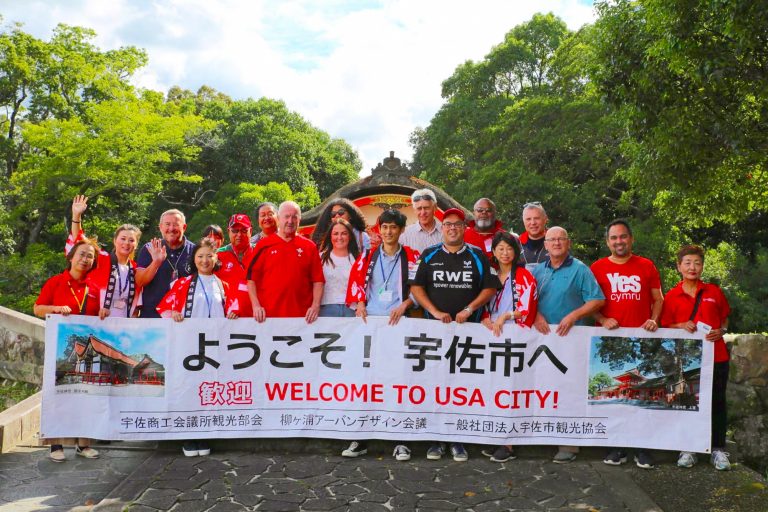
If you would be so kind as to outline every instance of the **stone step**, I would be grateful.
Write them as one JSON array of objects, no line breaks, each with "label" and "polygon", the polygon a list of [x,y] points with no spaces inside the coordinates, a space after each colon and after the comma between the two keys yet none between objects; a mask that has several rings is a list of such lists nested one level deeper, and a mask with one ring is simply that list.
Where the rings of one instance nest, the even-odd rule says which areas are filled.
[{"label": "stone step", "polygon": [[38,435],[40,424],[41,402],[42,394],[39,392],[0,413],[0,453],[5,453],[18,446],[39,445]]}]

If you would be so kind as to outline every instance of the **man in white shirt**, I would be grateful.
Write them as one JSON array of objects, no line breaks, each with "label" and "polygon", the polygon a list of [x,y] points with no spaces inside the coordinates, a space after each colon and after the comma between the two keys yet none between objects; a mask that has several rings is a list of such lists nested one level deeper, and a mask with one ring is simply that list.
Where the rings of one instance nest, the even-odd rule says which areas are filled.
[{"label": "man in white shirt", "polygon": [[442,239],[441,222],[435,218],[435,214],[437,207],[436,197],[433,191],[429,189],[418,189],[411,195],[412,205],[417,217],[418,222],[408,226],[400,237],[400,244],[410,247],[421,254],[428,247],[442,243]]}]

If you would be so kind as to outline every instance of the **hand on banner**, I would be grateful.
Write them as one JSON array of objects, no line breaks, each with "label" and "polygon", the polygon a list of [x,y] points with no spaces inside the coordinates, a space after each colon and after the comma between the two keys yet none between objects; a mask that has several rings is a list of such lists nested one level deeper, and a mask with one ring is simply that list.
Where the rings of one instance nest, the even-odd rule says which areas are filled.
[{"label": "hand on banner", "polygon": [[356,317],[362,318],[363,322],[367,324],[367,310],[364,302],[361,301],[357,303],[357,304],[355,312]]},{"label": "hand on banner", "polygon": [[452,321],[451,315],[448,313],[437,310],[431,315],[435,318],[435,319],[441,321],[443,323],[451,323]]},{"label": "hand on banner", "polygon": [[183,314],[177,311],[172,311],[171,315],[173,320],[176,322],[182,322],[184,319]]},{"label": "hand on banner", "polygon": [[227,319],[236,319],[238,318],[238,314],[234,312],[229,312],[227,316]]},{"label": "hand on banner", "polygon": [[706,334],[705,339],[707,341],[712,342],[716,341],[722,337],[727,331],[725,329],[719,328],[721,329],[712,329]]},{"label": "hand on banner", "polygon": [[257,322],[261,323],[265,321],[266,317],[265,309],[263,307],[259,306],[255,306],[254,308],[253,306],[253,317]]},{"label": "hand on banner", "polygon": [[455,317],[456,322],[460,324],[466,322],[469,317],[470,317],[472,313],[469,309],[465,308],[460,311],[460,312],[456,314],[456,319]]},{"label": "hand on banner", "polygon": [[655,332],[658,328],[658,324],[655,320],[651,319],[649,319],[645,321],[645,322],[642,326],[643,329],[650,332]]},{"label": "hand on banner", "polygon": [[692,333],[696,331],[696,325],[693,321],[689,321],[675,325],[674,325],[670,327],[675,327],[685,329],[687,332]]},{"label": "hand on banner", "polygon": [[319,313],[319,305],[314,305],[314,304],[307,309],[305,317],[305,321],[309,324],[313,323],[318,317]]},{"label": "hand on banner", "polygon": [[407,303],[402,303],[401,305],[393,309],[390,313],[388,325],[397,325],[400,319],[404,314],[407,308]]},{"label": "hand on banner", "polygon": [[102,307],[101,309],[100,307],[99,313],[98,315],[101,320],[103,320],[110,315],[110,310]]},{"label": "hand on banner", "polygon": [[537,331],[545,335],[550,333],[550,329],[549,325],[546,320],[542,314],[537,312],[536,318],[534,322],[534,326]]},{"label": "hand on banner", "polygon": [[611,318],[605,317],[601,323],[602,327],[611,330],[619,328],[620,326],[617,320],[613,318]]},{"label": "hand on banner", "polygon": [[570,330],[576,322],[576,318],[574,314],[569,314],[564,317],[559,324],[556,330],[556,332],[559,336],[563,336],[567,335]]}]

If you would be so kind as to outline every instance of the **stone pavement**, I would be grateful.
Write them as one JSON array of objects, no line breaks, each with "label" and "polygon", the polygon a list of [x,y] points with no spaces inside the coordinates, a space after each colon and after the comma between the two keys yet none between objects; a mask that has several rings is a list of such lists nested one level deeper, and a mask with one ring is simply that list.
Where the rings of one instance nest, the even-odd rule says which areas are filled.
[{"label": "stone pavement", "polygon": [[467,510],[477,512],[503,510],[549,511],[682,511],[725,510],[768,511],[768,492],[764,478],[738,464],[730,473],[717,472],[703,461],[691,470],[680,470],[667,460],[660,470],[648,471],[629,465],[618,468],[603,465],[596,450],[580,455],[576,462],[566,465],[552,464],[540,449],[504,464],[494,464],[479,454],[479,447],[472,447],[470,461],[458,464],[448,457],[436,462],[424,459],[425,446],[415,446],[413,459],[405,463],[392,460],[386,443],[375,453],[356,459],[344,459],[328,450],[319,454],[286,453],[275,449],[287,441],[275,441],[270,449],[239,449],[227,451],[220,440],[209,457],[184,458],[176,443],[162,443],[161,449],[142,449],[117,443],[102,448],[102,458],[96,461],[68,460],[64,465],[48,462],[44,448],[0,455],[0,511],[66,510],[85,511],[246,511],[348,510],[355,511],[430,510]]}]

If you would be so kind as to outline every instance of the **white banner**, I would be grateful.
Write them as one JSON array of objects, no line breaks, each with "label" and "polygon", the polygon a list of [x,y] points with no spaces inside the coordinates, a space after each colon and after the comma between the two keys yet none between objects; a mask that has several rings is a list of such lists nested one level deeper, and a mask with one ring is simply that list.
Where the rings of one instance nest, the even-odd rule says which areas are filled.
[{"label": "white banner", "polygon": [[120,319],[51,315],[47,320],[42,420],[42,437],[85,437],[120,440],[282,437],[451,441],[487,444],[553,444],[636,447],[709,452],[713,345],[681,330],[661,329],[654,334],[638,329],[573,328],[569,336],[543,335],[532,329],[509,327],[498,338],[480,324],[443,324],[433,320],[402,319],[396,327],[387,326],[386,319],[369,317],[367,324],[358,319],[322,318],[309,326],[301,319],[271,319],[260,325],[251,319],[228,320],[188,319],[180,323],[162,319]]}]

